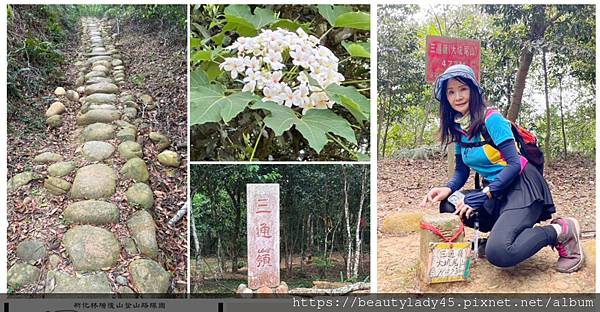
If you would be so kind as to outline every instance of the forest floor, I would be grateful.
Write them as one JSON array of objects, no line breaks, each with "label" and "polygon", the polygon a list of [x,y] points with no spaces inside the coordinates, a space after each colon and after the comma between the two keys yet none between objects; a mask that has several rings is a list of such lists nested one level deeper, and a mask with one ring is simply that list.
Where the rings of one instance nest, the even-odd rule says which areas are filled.
[{"label": "forest floor", "polygon": [[[341,280],[342,274],[345,270],[343,255],[338,252],[333,252],[331,259],[332,265],[324,272],[320,269],[314,261],[304,261],[302,268],[300,268],[301,256],[293,256],[292,272],[288,273],[283,260],[280,265],[281,271],[281,281],[285,281],[289,289],[300,288],[337,288],[351,283]],[[237,273],[231,273],[231,267],[230,262],[227,262],[227,267],[223,268],[224,272],[220,273],[218,267],[218,260],[214,257],[208,257],[203,259],[200,265],[201,274],[197,274],[195,268],[195,260],[191,258],[190,265],[192,293],[221,294],[235,293],[237,288],[240,284],[247,284],[247,266],[240,267]],[[364,273],[370,271],[370,253],[363,253],[361,265],[359,272],[359,277],[356,282],[361,281],[370,282],[369,276]]]},{"label": "forest floor", "polygon": [[[437,213],[437,207],[430,206],[424,210],[417,206],[429,189],[434,186],[444,185],[447,179],[447,168],[445,159],[436,158],[428,160],[386,160],[378,162],[378,241],[377,245],[378,293],[412,292],[464,292],[469,293],[492,292],[496,293],[509,292],[537,292],[541,293],[566,292],[595,292],[595,164],[593,160],[572,157],[566,160],[555,162],[547,167],[544,174],[551,189],[557,212],[554,216],[571,216],[578,219],[583,232],[587,234],[583,241],[586,263],[585,267],[577,272],[568,274],[556,272],[553,267],[559,255],[550,248],[544,248],[531,258],[514,267],[503,269],[495,268],[483,258],[471,265],[469,281],[428,285],[419,285],[416,272],[418,264],[419,249],[418,218],[411,222],[406,216]],[[475,233],[471,228],[466,230],[466,239],[470,240]],[[469,179],[467,185],[473,181]]]},{"label": "forest floor", "polygon": [[[187,82],[186,31],[178,34],[144,30],[134,24],[122,24],[117,41],[122,44],[120,49],[125,66],[126,82],[121,91],[134,95],[149,94],[157,105],[154,111],[140,111],[137,116],[145,120],[139,125],[137,135],[144,138],[143,153],[150,176],[149,181],[154,197],[153,216],[157,226],[156,237],[160,249],[158,259],[171,276],[169,293],[185,293],[187,289],[187,222],[185,218],[173,227],[166,224],[186,201],[187,195],[186,145],[187,139]],[[44,179],[37,179],[8,194],[7,207],[8,229],[7,261],[9,268],[19,261],[16,252],[17,245],[24,240],[33,239],[43,242],[49,255],[59,255],[61,260],[56,266],[62,271],[73,274],[74,270],[65,252],[61,239],[69,228],[61,214],[73,200],[66,195],[53,196],[43,187]],[[80,103],[66,103],[68,112],[63,115],[62,126],[54,129],[46,128],[44,113],[48,105],[55,100],[53,92],[58,85],[47,85],[41,94],[24,97],[21,104],[28,106],[36,115],[26,117],[40,120],[11,120],[8,131],[7,154],[8,178],[24,171],[41,171],[45,177],[45,167],[34,166],[32,162],[34,156],[48,150],[62,155],[64,159],[74,159],[80,156],[76,116]],[[65,63],[59,70],[65,73],[65,80],[61,86],[68,90],[74,90],[78,70],[74,64],[82,55],[79,39],[82,32],[73,32],[64,51]],[[147,137],[150,131],[157,131],[169,137],[172,143],[169,149],[183,157],[181,164],[178,168],[167,169],[156,161],[157,149]],[[128,235],[126,217],[135,211],[126,201],[124,182],[120,182],[113,198],[121,212],[121,222],[110,229],[121,243]],[[128,276],[127,267],[131,259],[123,249],[118,264],[107,271],[113,292],[120,287],[114,279],[119,275]],[[50,264],[47,257],[35,263],[43,268],[38,282],[15,291],[21,293],[38,293],[44,291],[44,277]],[[164,35],[182,37],[177,41],[165,41]],[[125,161],[116,157],[113,166],[120,168]],[[45,125],[36,129],[31,125]],[[72,182],[72,175],[66,179]]]}]

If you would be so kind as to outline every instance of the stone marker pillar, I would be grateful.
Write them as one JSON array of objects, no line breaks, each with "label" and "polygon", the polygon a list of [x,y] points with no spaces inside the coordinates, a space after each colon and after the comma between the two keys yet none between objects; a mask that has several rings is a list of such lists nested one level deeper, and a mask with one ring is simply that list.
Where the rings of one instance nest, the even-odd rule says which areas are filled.
[{"label": "stone marker pillar", "polygon": [[280,285],[279,212],[279,184],[247,184],[247,239],[248,261],[248,287],[255,290],[264,287],[276,287]]},{"label": "stone marker pillar", "polygon": [[[442,213],[438,214],[424,215],[422,221],[423,223],[431,225],[440,230],[443,235],[448,238],[452,237],[460,227],[460,216],[450,213]],[[427,272],[429,257],[430,243],[445,242],[441,237],[429,230],[421,229],[420,234],[420,248],[418,272],[421,282],[427,284],[428,282]],[[463,231],[453,242],[463,242],[465,236]]]}]

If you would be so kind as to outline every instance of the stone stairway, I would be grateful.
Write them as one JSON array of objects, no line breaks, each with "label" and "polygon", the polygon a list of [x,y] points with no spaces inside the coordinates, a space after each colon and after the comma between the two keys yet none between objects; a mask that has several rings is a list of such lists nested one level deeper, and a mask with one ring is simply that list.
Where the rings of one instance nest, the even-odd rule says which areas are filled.
[{"label": "stone stairway", "polygon": [[[153,217],[154,195],[149,182],[150,174],[143,158],[142,140],[138,137],[139,111],[152,103],[151,97],[140,98],[143,108],[138,104],[135,96],[121,90],[126,84],[126,69],[114,38],[103,21],[91,18],[82,18],[82,31],[83,59],[75,63],[79,74],[75,83],[77,90],[65,90],[59,87],[55,92],[59,100],[50,106],[46,114],[48,127],[61,127],[64,114],[75,113],[78,129],[74,132],[73,140],[65,140],[64,144],[71,144],[76,151],[74,159],[64,160],[62,155],[51,152],[45,152],[38,155],[33,160],[37,165],[48,165],[43,187],[52,195],[66,197],[69,203],[62,213],[62,219],[68,228],[62,237],[60,248],[64,257],[54,254],[48,259],[48,268],[38,268],[39,260],[46,258],[48,253],[43,242],[36,240],[25,240],[17,246],[17,257],[21,260],[8,271],[8,284],[15,289],[42,279],[45,293],[168,293],[171,283],[171,275],[159,262],[159,248],[156,237],[156,225]],[[37,173],[26,172],[12,178],[9,182],[9,191],[40,177]],[[179,157],[175,152],[165,151],[158,156],[159,163],[179,167]],[[163,149],[170,147],[169,139],[157,133],[151,133],[150,139]],[[74,107],[65,106],[61,101],[68,103],[81,103],[78,113]],[[122,211],[123,205],[133,208]],[[125,232],[128,237],[119,241]],[[124,192],[126,203],[120,196]]]}]

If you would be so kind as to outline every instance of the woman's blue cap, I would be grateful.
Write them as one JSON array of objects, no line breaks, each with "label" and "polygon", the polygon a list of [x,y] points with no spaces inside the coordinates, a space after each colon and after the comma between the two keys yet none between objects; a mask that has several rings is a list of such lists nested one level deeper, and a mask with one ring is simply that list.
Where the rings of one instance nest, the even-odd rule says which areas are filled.
[{"label": "woman's blue cap", "polygon": [[482,95],[483,94],[483,90],[478,81],[476,80],[474,72],[471,67],[461,64],[457,64],[449,67],[445,70],[443,74],[439,75],[435,83],[435,96],[437,100],[441,102],[443,94],[441,93],[443,92],[442,88],[445,82],[451,78],[459,77],[464,79],[468,79],[472,81],[473,85],[477,87],[479,94]]}]

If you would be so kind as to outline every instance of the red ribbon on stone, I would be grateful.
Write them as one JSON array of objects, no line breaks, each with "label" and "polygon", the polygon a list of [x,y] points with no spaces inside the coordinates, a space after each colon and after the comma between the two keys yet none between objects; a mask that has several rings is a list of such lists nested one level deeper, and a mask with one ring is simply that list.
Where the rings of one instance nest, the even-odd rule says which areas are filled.
[{"label": "red ribbon on stone", "polygon": [[434,226],[430,224],[424,223],[422,220],[420,223],[420,228],[423,229],[428,230],[432,232],[438,236],[446,242],[451,243],[457,239],[464,231],[464,225],[461,221],[459,229],[454,233],[452,237],[448,238],[445,236],[443,234],[439,229]]}]

